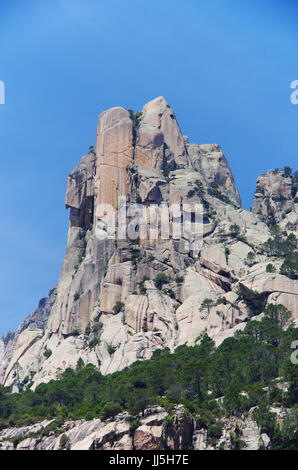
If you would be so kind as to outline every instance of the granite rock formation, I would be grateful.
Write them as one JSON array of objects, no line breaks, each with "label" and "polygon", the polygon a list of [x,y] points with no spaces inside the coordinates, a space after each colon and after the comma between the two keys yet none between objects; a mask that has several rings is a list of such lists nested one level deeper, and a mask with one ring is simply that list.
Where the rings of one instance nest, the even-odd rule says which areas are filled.
[{"label": "granite rock formation", "polygon": [[[250,289],[263,295],[267,302],[283,304],[292,311],[294,321],[298,321],[298,297],[297,282],[277,273],[281,263],[278,258],[273,260],[260,248],[270,237],[270,224],[275,223],[290,233],[296,232],[298,208],[293,179],[282,171],[271,171],[259,178],[252,211],[242,210],[240,197],[225,155],[217,144],[193,144],[182,134],[173,110],[162,96],[146,104],[140,114],[117,106],[101,113],[97,130],[96,143],[69,176],[65,205],[71,211],[66,253],[57,289],[51,291],[47,300],[43,300],[37,311],[22,324],[15,334],[6,335],[0,342],[0,381],[17,392],[28,382],[32,387],[57,377],[68,367],[75,367],[79,360],[97,365],[104,375],[119,370],[138,360],[150,358],[155,349],[168,347],[173,350],[182,343],[193,345],[205,331],[218,344],[244,327],[249,316],[249,307],[240,292]],[[189,235],[161,237],[160,228],[156,227],[156,237],[148,240],[143,232],[131,237],[113,239],[106,207],[113,207],[119,215],[124,197],[129,203],[137,203],[148,212],[152,204],[167,208],[184,204],[202,204],[203,242],[198,254],[193,251]],[[169,221],[171,228],[179,214],[169,211]],[[266,272],[269,261],[276,266],[277,272]],[[155,280],[159,277],[164,279],[162,287]],[[145,433],[138,439],[145,445]],[[134,215],[125,213],[130,223]],[[211,300],[206,308],[206,299]]]},{"label": "granite rock formation", "polygon": [[[180,404],[176,408],[170,418],[164,409],[157,406],[145,410],[144,415],[139,417],[138,423],[133,430],[128,413],[122,413],[105,421],[98,419],[90,421],[79,420],[75,421],[66,421],[58,433],[51,432],[51,424],[54,420],[49,420],[27,426],[16,428],[8,428],[0,431],[0,450],[7,450],[106,450],[184,450],[188,449],[201,450],[235,450],[235,444],[231,437],[236,429],[241,441],[242,450],[257,450],[270,448],[270,439],[268,435],[260,432],[256,423],[252,418],[252,411],[245,417],[233,417],[225,419],[221,437],[215,443],[209,438],[205,429],[196,429],[194,418],[186,412]],[[282,417],[284,410],[273,409]]]}]

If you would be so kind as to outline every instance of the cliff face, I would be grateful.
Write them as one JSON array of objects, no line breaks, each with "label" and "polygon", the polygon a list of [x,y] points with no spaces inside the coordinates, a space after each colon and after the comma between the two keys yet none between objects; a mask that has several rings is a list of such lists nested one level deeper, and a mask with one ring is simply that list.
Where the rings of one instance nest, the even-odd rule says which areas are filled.
[{"label": "cliff face", "polygon": [[[2,384],[13,385],[16,390],[31,379],[34,385],[56,378],[66,367],[75,367],[79,358],[85,363],[94,363],[105,374],[124,368],[136,360],[150,358],[154,349],[167,347],[172,350],[180,344],[193,344],[205,330],[218,344],[245,326],[249,308],[238,291],[252,289],[262,294],[272,303],[282,303],[293,312],[294,321],[298,316],[298,296],[297,283],[282,275],[265,272],[269,257],[257,248],[271,236],[267,222],[270,212],[263,202],[263,196],[268,197],[277,221],[284,227],[285,221],[293,224],[284,228],[292,231],[297,228],[297,206],[292,183],[278,173],[269,173],[258,180],[253,212],[243,210],[230,168],[220,146],[213,144],[200,145],[191,143],[182,134],[173,111],[162,96],[145,105],[140,114],[117,107],[101,113],[98,125],[95,148],[85,155],[69,177],[66,198],[66,207],[70,209],[70,220],[66,253],[57,290],[53,291],[46,302],[46,313],[41,315],[42,321],[26,321],[13,337],[4,339],[0,345],[0,376]],[[203,243],[198,253],[193,252],[191,236],[187,231],[180,236],[172,232],[166,237],[162,236],[160,226],[151,224],[150,229],[155,231],[155,237],[146,237],[147,222],[133,230],[130,237],[111,237],[108,211],[110,206],[120,213],[124,197],[128,203],[137,203],[150,214],[151,204],[170,209],[167,216],[171,229],[181,215],[175,212],[182,205],[203,204],[202,227]],[[125,213],[128,223],[134,220],[129,206]],[[165,275],[160,286],[155,280]],[[284,210],[288,211],[285,219],[281,216]],[[203,302],[210,298],[208,308]],[[215,303],[221,297],[220,305]]]}]

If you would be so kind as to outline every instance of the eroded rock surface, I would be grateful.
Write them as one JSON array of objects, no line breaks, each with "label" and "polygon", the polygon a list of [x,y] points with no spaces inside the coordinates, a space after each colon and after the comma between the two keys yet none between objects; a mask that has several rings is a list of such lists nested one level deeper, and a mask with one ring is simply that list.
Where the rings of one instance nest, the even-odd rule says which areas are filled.
[{"label": "eroded rock surface", "polygon": [[[218,344],[244,327],[249,318],[249,307],[239,295],[239,289],[250,289],[265,295],[268,303],[281,303],[291,310],[294,320],[298,320],[297,281],[278,273],[282,261],[272,258],[259,248],[270,238],[270,225],[273,221],[289,233],[297,232],[297,197],[294,193],[293,177],[285,176],[283,170],[271,171],[259,178],[252,212],[242,210],[240,197],[225,155],[217,144],[193,144],[182,134],[173,110],[162,96],[146,104],[139,114],[120,107],[111,108],[100,115],[95,144],[68,177],[66,207],[71,210],[66,252],[58,285],[40,305],[36,312],[22,323],[16,333],[4,336],[0,342],[0,382],[16,391],[30,383],[32,387],[55,378],[68,367],[75,367],[79,360],[97,365],[104,374],[120,370],[137,360],[150,358],[154,350],[167,347],[172,351],[180,344],[194,345],[205,331]],[[144,222],[140,233],[114,239],[107,207],[112,206],[119,215],[123,198],[144,208],[149,218],[151,204],[163,209],[172,209],[160,219],[169,221],[170,229],[181,216],[176,209],[183,204],[199,204],[202,209],[202,230],[203,242],[197,253],[192,249],[191,230],[180,233],[171,232],[163,238],[160,226],[156,225],[153,238],[148,239],[148,222]],[[139,446],[154,448],[156,441],[141,428],[136,437]],[[160,274],[166,276],[166,282],[159,286],[155,281]],[[267,273],[268,262],[273,264],[277,273]],[[133,221],[134,215],[127,211],[127,222]],[[127,435],[121,445],[130,445]],[[99,440],[97,446],[110,445]],[[197,441],[204,442],[202,431]],[[123,432],[111,426],[114,433]],[[56,445],[50,438],[48,446]],[[207,308],[204,303],[207,298],[210,302]]]},{"label": "eroded rock surface", "polygon": [[[188,449],[201,450],[214,450],[219,449],[232,450],[236,448],[231,436],[237,430],[242,450],[257,450],[261,448],[270,448],[270,438],[265,434],[261,434],[256,424],[251,417],[251,412],[246,416],[238,418],[233,417],[224,419],[222,434],[215,442],[208,437],[208,432],[205,428],[199,429],[196,425],[195,419],[188,413],[184,409],[181,405],[177,405],[170,415],[161,407],[156,406],[144,411],[144,415],[133,418],[138,420],[138,425],[132,429],[132,418],[126,412],[104,421],[95,418],[91,421],[82,420],[65,422],[57,433],[50,430],[53,420],[45,421],[29,426],[18,428],[10,428],[0,431],[0,450],[58,450],[62,449],[73,450],[184,450]],[[64,436],[64,442],[60,437]]]}]

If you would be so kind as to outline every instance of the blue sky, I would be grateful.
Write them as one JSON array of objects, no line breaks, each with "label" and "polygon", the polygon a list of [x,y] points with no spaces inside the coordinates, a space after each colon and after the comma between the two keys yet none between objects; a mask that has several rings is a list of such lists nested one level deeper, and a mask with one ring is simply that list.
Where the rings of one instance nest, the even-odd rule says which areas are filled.
[{"label": "blue sky", "polygon": [[298,108],[290,103],[290,83],[298,78],[297,55],[298,51],[297,2],[277,0],[153,0],[146,2],[131,0],[53,0],[49,2],[37,0],[0,0],[0,79],[6,84],[6,105],[0,105],[0,144],[1,166],[0,202],[1,218],[0,243],[1,248],[0,281],[0,334],[15,327],[57,281],[65,249],[68,215],[64,207],[64,195],[67,176],[94,140],[98,113],[105,109],[117,105],[138,110],[144,103],[157,96],[164,95],[175,110],[183,132],[194,142],[203,143],[216,142],[223,147],[232,168],[246,208],[250,206],[257,176],[271,168],[296,165],[298,152],[297,128]]}]

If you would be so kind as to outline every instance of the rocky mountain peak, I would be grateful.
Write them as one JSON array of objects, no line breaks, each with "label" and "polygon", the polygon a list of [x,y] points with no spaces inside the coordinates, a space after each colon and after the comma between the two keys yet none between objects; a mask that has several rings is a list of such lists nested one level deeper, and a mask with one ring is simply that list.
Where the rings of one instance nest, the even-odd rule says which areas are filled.
[{"label": "rocky mountain peak", "polygon": [[[296,214],[295,176],[272,171],[258,180],[253,212],[242,210],[240,198],[229,164],[219,145],[190,143],[181,131],[173,110],[162,96],[146,104],[140,112],[115,107],[101,113],[97,129],[96,141],[69,176],[66,195],[66,207],[70,209],[70,220],[66,251],[57,288],[42,305],[42,321],[32,318],[25,322],[10,341],[2,342],[1,382],[18,390],[32,379],[33,388],[56,377],[68,367],[75,368],[78,363],[92,363],[106,374],[122,369],[137,360],[150,358],[156,349],[168,348],[172,351],[181,344],[195,345],[206,331],[217,344],[244,328],[251,315],[262,313],[248,295],[251,290],[263,307],[267,302],[280,303],[291,309],[296,320],[298,294],[295,282],[282,274],[274,274],[282,264],[278,258],[272,260],[263,247],[271,236],[268,224],[271,213],[264,201],[268,198],[276,220],[290,222],[290,210]],[[192,248],[192,230],[183,228],[178,234],[172,229],[188,215],[192,221],[194,204],[201,208],[201,245],[196,253]],[[125,200],[125,224],[118,219],[113,232],[109,210],[118,217],[123,208]],[[135,223],[135,204],[144,216],[145,223]],[[160,222],[166,223],[169,230],[165,237]],[[123,225],[126,231],[124,237],[117,236]],[[269,263],[273,266],[271,272],[266,270]],[[187,211],[179,212],[182,207],[190,207]],[[285,219],[278,215],[288,212]]]}]

